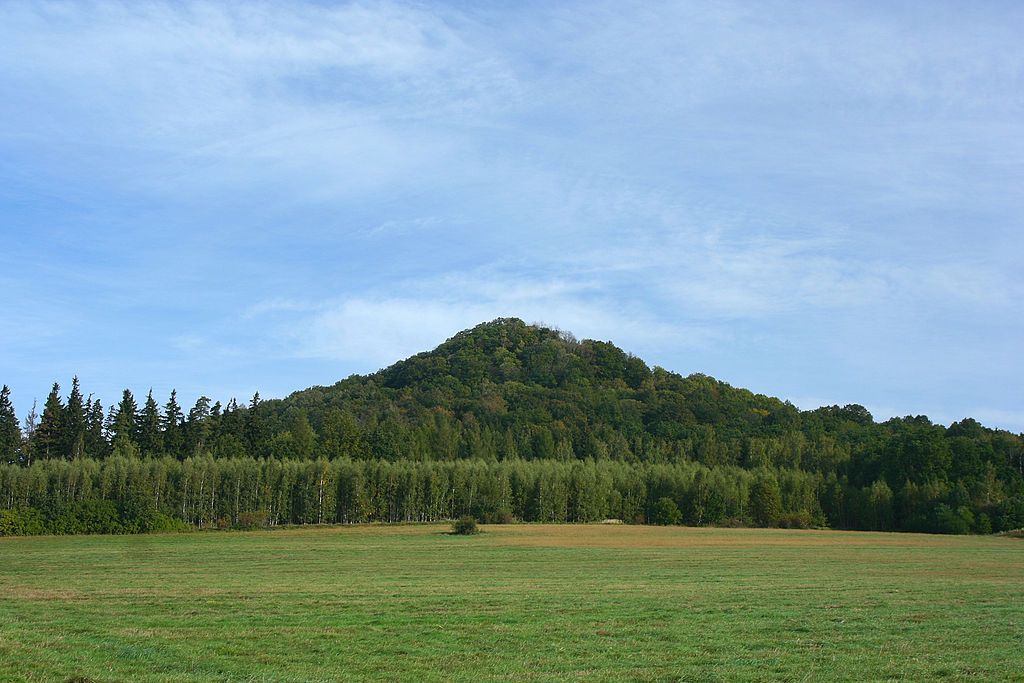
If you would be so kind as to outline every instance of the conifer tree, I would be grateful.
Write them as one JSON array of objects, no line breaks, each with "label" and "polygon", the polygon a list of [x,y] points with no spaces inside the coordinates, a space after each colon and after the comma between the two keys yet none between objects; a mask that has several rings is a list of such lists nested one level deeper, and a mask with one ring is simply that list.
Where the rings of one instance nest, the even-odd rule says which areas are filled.
[{"label": "conifer tree", "polygon": [[269,439],[267,433],[266,427],[260,407],[262,402],[258,390],[252,398],[246,415],[245,428],[245,442],[249,453],[253,455],[261,455],[266,452]]},{"label": "conifer tree", "polygon": [[177,401],[176,390],[172,389],[169,399],[165,405],[163,418],[164,440],[165,449],[167,453],[180,459],[185,457],[183,451],[184,442],[181,427],[184,417],[183,413]]},{"label": "conifer tree", "polygon": [[88,409],[86,421],[86,452],[89,457],[96,458],[106,457],[108,446],[104,434],[104,412],[99,398],[93,400],[91,394],[86,402]]},{"label": "conifer tree", "polygon": [[62,434],[64,406],[60,396],[60,384],[55,382],[46,400],[38,428],[36,429],[33,447],[37,458],[46,459],[64,456],[60,451]]},{"label": "conifer tree", "polygon": [[[185,432],[185,450],[189,455],[193,455],[205,449],[208,445],[210,434],[210,420],[211,414],[209,397],[201,396],[188,414]],[[219,403],[217,406],[219,412]]]},{"label": "conifer tree", "polygon": [[130,443],[137,447],[136,435],[137,413],[137,404],[132,393],[129,389],[125,389],[120,402],[112,414],[113,418],[109,427],[111,444],[116,447],[119,442]]},{"label": "conifer tree", "polygon": [[16,414],[10,399],[10,390],[6,384],[0,390],[0,463],[11,463],[17,460],[21,445],[21,432]]},{"label": "conifer tree", "polygon": [[155,456],[163,452],[163,435],[161,431],[161,417],[159,407],[153,396],[152,390],[150,388],[143,409],[139,414],[137,427],[139,448],[144,455]]},{"label": "conifer tree", "polygon": [[86,411],[78,377],[74,376],[72,382],[72,387],[64,413],[62,424],[62,449],[64,457],[71,459],[83,457],[85,447]]}]

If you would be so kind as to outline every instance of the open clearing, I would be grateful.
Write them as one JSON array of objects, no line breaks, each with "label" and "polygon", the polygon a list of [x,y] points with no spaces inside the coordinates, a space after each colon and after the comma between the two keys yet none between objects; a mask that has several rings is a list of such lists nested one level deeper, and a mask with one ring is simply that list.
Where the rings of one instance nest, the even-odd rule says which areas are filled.
[{"label": "open clearing", "polygon": [[100,681],[268,681],[389,679],[448,680],[761,680],[1024,679],[1024,543],[1021,539],[842,532],[609,526],[487,526],[479,537],[454,537],[435,526],[301,528],[263,532],[215,532],[178,535],[0,538],[0,680],[64,680],[76,674]]}]

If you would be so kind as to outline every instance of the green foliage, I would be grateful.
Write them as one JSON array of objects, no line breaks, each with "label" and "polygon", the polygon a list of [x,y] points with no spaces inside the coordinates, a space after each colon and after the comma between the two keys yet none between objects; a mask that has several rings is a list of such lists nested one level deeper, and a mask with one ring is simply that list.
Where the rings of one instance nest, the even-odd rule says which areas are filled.
[{"label": "green foliage", "polygon": [[[11,448],[19,433],[0,391],[0,461],[99,459],[160,461],[168,480],[143,486],[160,512],[198,526],[237,520],[240,513],[266,510],[271,524],[443,519],[464,512],[485,520],[592,521],[609,516],[630,521],[649,519],[659,499],[672,498],[686,524],[830,525],[839,528],[947,532],[1003,530],[1024,525],[1024,436],[988,429],[968,418],[945,428],[920,415],[876,423],[863,405],[829,406],[810,411],[697,374],[684,377],[646,364],[606,341],[576,340],[571,334],[501,318],[460,333],[438,347],[368,376],[354,376],[328,387],[313,387],[280,400],[214,403],[202,396],[185,419],[173,390],[161,415],[151,391],[140,413],[128,389],[104,425],[100,402],[83,399],[76,378],[65,404],[55,383],[37,427],[26,428],[26,442]],[[18,485],[34,493],[0,500],[3,508],[25,507],[53,495],[65,502],[82,500],[94,481],[88,472],[70,484],[57,468],[34,471],[59,493],[38,493],[39,482]],[[118,477],[119,489],[139,484]]]},{"label": "green foliage", "polygon": [[776,526],[782,514],[782,497],[778,481],[773,474],[764,472],[760,474],[754,482],[750,490],[750,507],[752,519],[756,525],[764,527]]},{"label": "green foliage", "polygon": [[263,528],[269,526],[270,520],[270,516],[268,512],[263,509],[258,511],[244,511],[239,513],[237,522],[234,527],[245,530]]},{"label": "green foliage", "polygon": [[21,448],[21,433],[17,417],[10,399],[10,391],[7,385],[3,385],[0,389],[0,463],[12,463],[17,461]]},{"label": "green foliage", "polygon": [[679,507],[673,499],[668,497],[662,497],[656,503],[652,512],[651,520],[654,524],[661,525],[677,525],[682,523],[683,517]]},{"label": "green foliage", "polygon": [[456,535],[471,535],[479,533],[478,525],[476,519],[470,516],[464,516],[452,523],[452,533]]},{"label": "green foliage", "polygon": [[15,508],[13,509],[0,510],[0,536],[36,535],[46,533],[47,529],[46,523],[40,511],[33,508]]}]

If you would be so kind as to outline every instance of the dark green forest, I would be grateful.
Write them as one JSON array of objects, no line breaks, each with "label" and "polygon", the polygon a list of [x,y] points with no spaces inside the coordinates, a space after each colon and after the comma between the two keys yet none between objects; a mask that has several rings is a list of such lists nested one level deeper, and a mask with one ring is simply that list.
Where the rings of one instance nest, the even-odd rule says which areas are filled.
[{"label": "dark green forest", "polygon": [[584,522],[615,518],[631,523],[780,526],[986,534],[1024,526],[1024,435],[990,429],[969,418],[945,427],[919,415],[878,423],[862,405],[830,406],[804,412],[785,401],[733,387],[701,373],[685,377],[645,363],[608,342],[577,340],[569,333],[501,318],[461,333],[441,345],[375,373],[297,392],[284,399],[216,402],[204,396],[186,411],[173,391],[164,401],[126,391],[108,411],[73,379],[66,395],[55,382],[44,403],[19,420],[4,386],[0,405],[0,534],[59,533],[124,533],[193,527],[253,527],[285,524],[428,521],[471,515],[485,521]]}]

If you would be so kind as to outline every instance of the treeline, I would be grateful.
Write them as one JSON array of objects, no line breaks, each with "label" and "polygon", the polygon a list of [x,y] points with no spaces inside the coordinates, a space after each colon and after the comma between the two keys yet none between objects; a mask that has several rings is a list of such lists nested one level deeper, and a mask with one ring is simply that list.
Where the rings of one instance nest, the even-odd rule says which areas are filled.
[{"label": "treeline", "polygon": [[[645,488],[643,510],[607,514],[625,519],[652,521],[658,501],[665,516],[691,523],[747,523],[828,524],[835,527],[980,533],[1023,525],[1018,512],[1024,492],[1024,436],[986,428],[969,418],[945,427],[919,415],[877,423],[862,405],[832,406],[810,411],[697,374],[686,377],[647,365],[607,342],[578,340],[567,334],[515,320],[499,320],[462,332],[430,353],[423,353],[369,376],[354,376],[329,387],[313,387],[280,400],[261,401],[257,393],[245,406],[232,399],[223,404],[202,396],[185,412],[173,391],[159,402],[150,391],[141,402],[126,388],[118,403],[105,410],[98,399],[84,395],[76,377],[67,395],[54,383],[39,415],[35,405],[20,424],[5,386],[0,394],[0,459],[26,470],[108,460],[171,463],[261,463],[259,467],[301,470],[318,462],[411,467],[454,467],[461,462],[558,468],[619,466],[648,473],[653,467],[700,468],[714,476],[755,477],[756,472],[799,473],[813,481],[814,504],[784,507],[779,516],[754,519],[746,507],[695,515],[692,501],[702,499],[684,486],[657,497]],[[535,520],[526,509],[513,509],[513,518]],[[172,516],[192,524],[199,523],[188,512]]]},{"label": "treeline", "polygon": [[602,461],[487,461],[467,460],[424,462],[338,459],[305,461],[241,458],[218,460],[208,457],[185,459],[112,457],[105,460],[39,461],[29,467],[0,465],[0,535],[39,533],[127,533],[195,527],[250,527],[290,524],[438,521],[469,515],[487,522],[591,522],[614,517],[631,523],[852,528],[882,530],[902,529],[949,533],[990,532],[1024,526],[1024,498],[1005,498],[988,504],[976,515],[972,510],[972,499],[987,493],[909,484],[895,494],[881,481],[865,488],[854,487],[833,477],[794,469],[747,470],[731,466],[711,468],[691,461],[670,465]]}]

